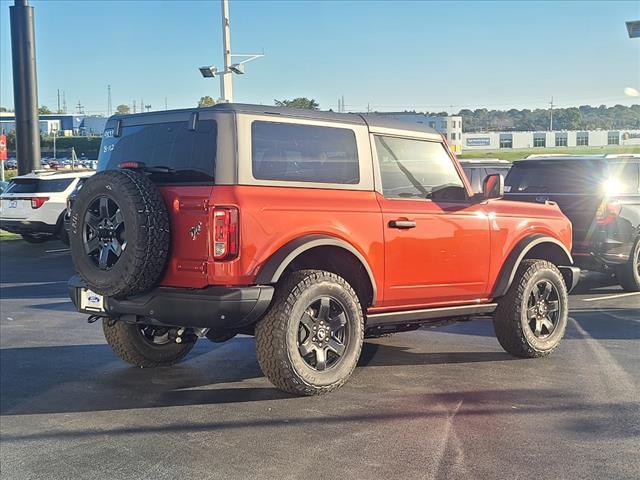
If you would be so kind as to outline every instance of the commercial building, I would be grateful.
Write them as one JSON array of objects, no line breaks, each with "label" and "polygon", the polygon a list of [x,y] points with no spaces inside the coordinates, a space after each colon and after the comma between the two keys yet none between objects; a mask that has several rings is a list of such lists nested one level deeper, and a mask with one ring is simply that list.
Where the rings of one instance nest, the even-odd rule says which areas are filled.
[{"label": "commercial building", "polygon": [[[57,130],[59,136],[101,136],[105,127],[107,118],[98,116],[77,115],[63,114],[48,114],[39,116],[39,120],[40,130],[43,135],[49,135]],[[0,129],[4,129],[6,134],[15,130],[15,117],[13,112],[0,112]]]},{"label": "commercial building", "polygon": [[452,150],[456,153],[460,153],[463,147],[462,136],[462,116],[429,116],[421,113],[411,112],[375,112],[376,115],[381,115],[390,117],[397,120],[413,123],[423,124],[434,129],[445,136]]},{"label": "commercial building", "polygon": [[535,132],[529,131],[466,133],[462,133],[462,149],[466,151],[483,150],[518,149],[561,147],[604,147],[614,145],[628,146],[635,145],[640,146],[640,130],[621,129],[617,130],[595,130]]}]

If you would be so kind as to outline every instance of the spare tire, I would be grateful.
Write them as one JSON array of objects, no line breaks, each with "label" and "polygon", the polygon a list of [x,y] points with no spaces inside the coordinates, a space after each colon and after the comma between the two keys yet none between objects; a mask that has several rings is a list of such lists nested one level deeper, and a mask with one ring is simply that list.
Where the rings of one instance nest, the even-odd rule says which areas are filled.
[{"label": "spare tire", "polygon": [[157,284],[166,266],[170,244],[170,229],[168,211],[159,191],[146,175],[129,170],[110,170],[97,173],[87,180],[77,195],[71,209],[69,236],[72,258],[77,272],[91,290],[102,295],[116,297],[125,297],[145,292]]}]

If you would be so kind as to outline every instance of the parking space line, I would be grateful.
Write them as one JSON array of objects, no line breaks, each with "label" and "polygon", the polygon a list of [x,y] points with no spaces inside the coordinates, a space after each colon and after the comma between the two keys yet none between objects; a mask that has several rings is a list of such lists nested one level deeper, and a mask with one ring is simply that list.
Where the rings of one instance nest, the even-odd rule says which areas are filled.
[{"label": "parking space line", "polygon": [[616,294],[602,297],[590,298],[582,299],[583,301],[588,302],[601,300],[605,300],[618,298],[625,297],[629,296],[640,295],[640,292],[627,292],[629,293]]},{"label": "parking space line", "polygon": [[58,249],[46,250],[45,253],[50,253],[61,252],[68,251],[71,249],[67,248],[62,248],[64,249]]}]

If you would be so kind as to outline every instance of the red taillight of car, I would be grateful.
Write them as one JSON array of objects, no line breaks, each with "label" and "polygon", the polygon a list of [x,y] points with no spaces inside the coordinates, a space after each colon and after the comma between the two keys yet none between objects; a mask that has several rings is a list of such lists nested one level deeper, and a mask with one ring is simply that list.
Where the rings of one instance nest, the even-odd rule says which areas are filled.
[{"label": "red taillight of car", "polygon": [[146,165],[142,162],[130,161],[122,161],[118,166],[119,168],[124,169],[137,169],[142,168]]},{"label": "red taillight of car", "polygon": [[598,209],[596,213],[596,220],[599,225],[608,225],[614,222],[618,217],[620,213],[621,207],[618,203],[611,203],[603,202]]},{"label": "red taillight of car", "polygon": [[37,209],[41,207],[45,202],[49,200],[49,197],[32,197],[31,200],[31,205],[32,209]]},{"label": "red taillight of car", "polygon": [[215,207],[213,211],[213,232],[214,260],[228,260],[238,257],[239,241],[238,209],[235,207]]}]

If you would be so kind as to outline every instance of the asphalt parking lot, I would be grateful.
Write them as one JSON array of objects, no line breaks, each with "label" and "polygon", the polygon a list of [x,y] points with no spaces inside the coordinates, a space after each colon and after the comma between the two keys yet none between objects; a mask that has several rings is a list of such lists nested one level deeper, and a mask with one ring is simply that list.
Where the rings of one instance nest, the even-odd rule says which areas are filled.
[{"label": "asphalt parking lot", "polygon": [[341,390],[323,397],[298,398],[279,392],[260,374],[251,337],[240,337],[220,345],[201,340],[184,362],[170,369],[140,370],[118,361],[104,342],[100,324],[87,324],[84,316],[75,312],[66,296],[66,282],[72,271],[71,261],[62,244],[29,245],[17,240],[0,242],[1,275],[0,364],[0,477],[8,479],[322,478],[369,479],[487,478],[640,479],[640,295],[627,295],[601,275],[588,275],[571,298],[572,313],[565,339],[553,356],[536,360],[517,360],[504,353],[495,339],[490,321],[481,320],[367,341],[360,364],[350,381]]}]

